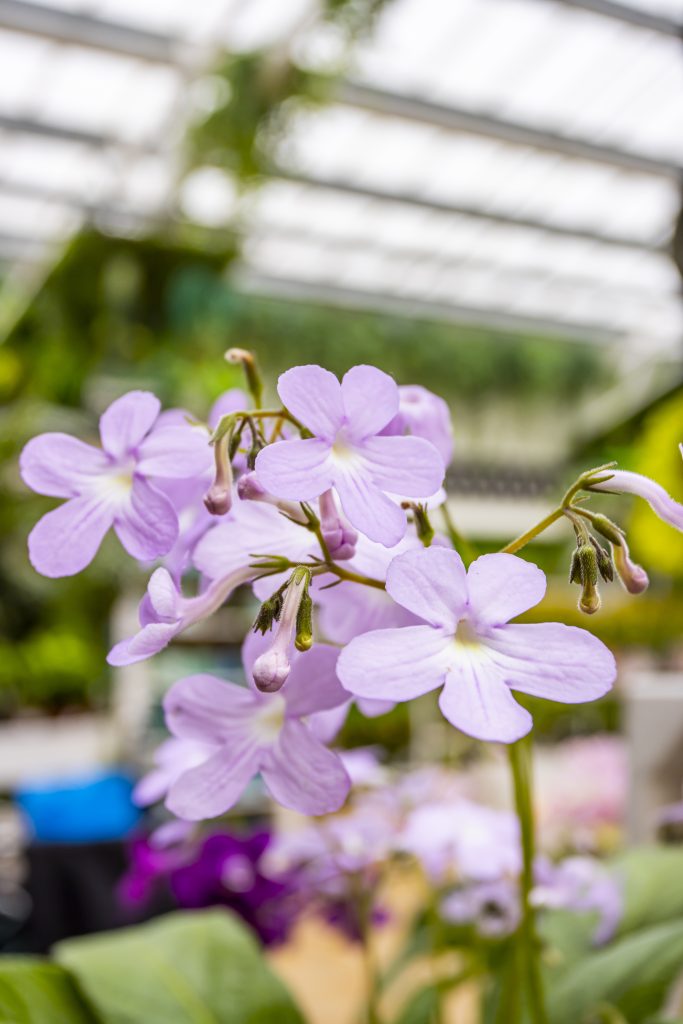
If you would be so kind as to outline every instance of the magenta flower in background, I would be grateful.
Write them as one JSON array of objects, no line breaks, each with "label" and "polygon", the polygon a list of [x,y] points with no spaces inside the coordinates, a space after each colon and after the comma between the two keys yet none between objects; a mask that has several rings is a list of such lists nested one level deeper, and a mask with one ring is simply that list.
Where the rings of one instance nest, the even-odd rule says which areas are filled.
[{"label": "magenta flower in background", "polygon": [[47,514],[36,524],[29,537],[29,555],[35,570],[48,577],[61,577],[76,574],[90,563],[111,526],[128,553],[138,560],[149,561],[168,553],[178,536],[178,520],[172,502],[153,482],[198,475],[210,457],[206,437],[188,426],[170,426],[153,430],[160,411],[160,401],[149,392],[132,391],[113,402],[100,418],[101,449],[62,433],[47,433],[29,440],[22,453],[19,464],[24,483],[40,494],[67,499],[62,505]]},{"label": "magenta flower in background", "polygon": [[269,445],[260,452],[256,461],[256,472],[265,488],[279,497],[300,501],[310,501],[334,486],[344,514],[351,525],[371,539],[390,546],[398,542],[406,531],[406,515],[387,493],[417,498],[428,498],[440,488],[444,473],[443,461],[432,444],[419,437],[378,436],[399,410],[398,385],[386,374],[371,366],[357,366],[348,371],[340,384],[334,374],[316,365],[294,367],[280,376],[277,391],[284,405],[314,436],[310,438],[288,440]]},{"label": "magenta flower in background", "polygon": [[[351,784],[341,759],[316,738],[305,720],[312,714],[335,706],[347,697],[334,672],[338,651],[320,644],[292,661],[292,670],[279,693],[266,694],[206,675],[197,675],[179,681],[169,691],[164,701],[167,726],[179,739],[199,741],[216,748],[206,762],[185,772],[171,786],[166,804],[179,817],[194,820],[216,817],[234,805],[253,776],[259,772],[273,798],[287,807],[309,814],[323,814],[337,809],[343,804]],[[246,670],[257,652],[260,637],[250,643],[244,658]]]},{"label": "magenta flower in background", "polygon": [[448,405],[442,398],[420,385],[398,386],[399,398],[399,411],[381,432],[384,435],[402,435],[407,434],[423,438],[431,442],[439,452],[446,466],[450,463],[453,451],[453,436],[451,416]]},{"label": "magenta flower in background", "polygon": [[184,598],[167,569],[162,567],[154,571],[149,581],[146,593],[139,605],[140,630],[133,636],[117,643],[108,654],[107,661],[111,666],[124,666],[149,658],[166,647],[173,638],[195,623],[213,614],[230,596],[235,589],[253,578],[255,571],[247,567],[235,570],[231,573],[213,581],[196,597]]},{"label": "magenta flower in background", "polygon": [[605,471],[605,475],[609,474],[608,478],[599,483],[590,484],[589,490],[631,494],[647,501],[658,517],[676,529],[683,531],[683,505],[673,499],[663,487],[646,476],[634,472],[615,469]]},{"label": "magenta flower in background", "polygon": [[358,696],[407,701],[442,686],[439,704],[444,716],[460,730],[478,739],[510,743],[525,735],[532,726],[531,715],[514,700],[511,689],[566,703],[595,700],[609,691],[616,674],[615,659],[603,643],[583,629],[555,623],[509,624],[509,620],[538,603],[545,593],[545,576],[537,567],[511,554],[482,555],[467,571],[456,552],[443,548],[432,547],[399,555],[388,567],[386,591],[402,606],[425,620],[425,624],[376,631],[354,638],[341,654],[336,670],[345,688]]}]

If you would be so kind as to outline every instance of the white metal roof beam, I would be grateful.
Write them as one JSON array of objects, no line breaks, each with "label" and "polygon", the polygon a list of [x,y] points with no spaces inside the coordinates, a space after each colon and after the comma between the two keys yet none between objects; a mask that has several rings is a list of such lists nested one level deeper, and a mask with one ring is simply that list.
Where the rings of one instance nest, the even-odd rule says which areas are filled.
[{"label": "white metal roof beam", "polygon": [[152,144],[131,143],[114,135],[89,131],[50,121],[37,120],[33,118],[0,113],[0,130],[13,133],[35,135],[41,137],[79,144],[101,149],[113,147],[125,152],[148,153],[158,155],[159,149]]},{"label": "white metal roof beam", "polygon": [[683,25],[672,19],[640,7],[636,7],[611,0],[554,0],[567,6],[584,10],[636,27],[679,38],[683,38]]},{"label": "white metal roof beam", "polygon": [[60,42],[127,56],[154,63],[173,64],[179,61],[183,47],[182,41],[173,37],[75,12],[20,0],[0,0],[0,27],[6,29]]},{"label": "white metal roof beam", "polygon": [[337,102],[385,116],[399,118],[432,125],[448,130],[492,138],[512,144],[564,155],[568,157],[658,176],[680,181],[683,176],[683,167],[671,161],[657,159],[640,153],[600,144],[581,138],[538,128],[518,122],[454,106],[447,106],[413,96],[401,95],[356,82],[348,81],[341,84],[336,94]]},{"label": "white metal roof beam", "polygon": [[340,178],[328,176],[298,174],[279,168],[272,173],[275,178],[320,189],[327,189],[349,195],[390,203],[394,202],[440,213],[459,215],[512,227],[537,230],[556,236],[583,240],[640,251],[669,253],[669,237],[650,244],[642,239],[575,227],[557,222],[499,212],[469,204],[454,204],[404,191],[379,189],[353,183]]}]

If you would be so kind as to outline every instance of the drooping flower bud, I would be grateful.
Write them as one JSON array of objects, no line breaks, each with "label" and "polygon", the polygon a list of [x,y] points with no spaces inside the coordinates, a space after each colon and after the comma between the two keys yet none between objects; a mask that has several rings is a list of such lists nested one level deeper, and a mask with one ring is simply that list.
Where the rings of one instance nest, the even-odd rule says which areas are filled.
[{"label": "drooping flower bud", "polygon": [[614,566],[609,552],[593,537],[590,538],[596,553],[598,569],[601,578],[606,582],[612,582],[614,579]]},{"label": "drooping flower bud", "polygon": [[304,652],[310,649],[313,644],[313,633],[312,620],[313,602],[307,590],[302,596],[297,614],[296,629],[295,646],[300,652]]},{"label": "drooping flower bud", "polygon": [[337,509],[333,492],[329,489],[319,496],[319,506],[322,535],[329,552],[331,559],[338,561],[347,560],[353,558],[356,552],[356,546],[358,539],[358,533],[345,519]]},{"label": "drooping flower bud", "polygon": [[414,520],[417,536],[424,546],[428,548],[431,544],[435,535],[434,529],[430,521],[426,504],[412,501],[406,501],[401,503],[401,507],[405,509],[413,512]]},{"label": "drooping flower bud", "polygon": [[595,529],[613,545],[621,545],[624,534],[620,527],[607,517],[601,514],[593,513],[591,516],[591,522]]},{"label": "drooping flower bud", "polygon": [[612,555],[618,576],[627,591],[635,595],[643,592],[649,587],[649,578],[646,572],[642,567],[631,560],[628,546],[626,540],[622,537],[621,544],[612,546]]},{"label": "drooping flower bud", "polygon": [[601,601],[597,586],[599,570],[597,551],[586,534],[586,539],[581,542],[573,553],[570,571],[570,582],[575,582],[581,584],[582,592],[578,605],[579,609],[587,614],[594,614],[600,607]]},{"label": "drooping flower bud", "polygon": [[263,383],[256,359],[253,353],[247,350],[235,347],[228,349],[225,353],[224,357],[227,362],[234,364],[241,364],[245,374],[248,389],[253,399],[255,406],[258,410],[261,406],[263,391]]},{"label": "drooping flower bud", "polygon": [[303,525],[308,521],[299,504],[277,498],[266,490],[260,482],[255,472],[249,471],[239,478],[237,482],[237,492],[240,499],[247,501],[257,501],[272,505],[277,508],[292,520]]},{"label": "drooping flower bud", "polygon": [[[272,645],[255,662],[253,668],[253,677],[257,688],[263,692],[277,692],[287,680],[291,668],[289,660],[289,648],[296,637],[298,650],[308,650],[312,644],[311,615],[311,604],[300,614],[301,605],[306,597],[310,603],[308,592],[311,579],[310,570],[304,566],[297,566],[285,587],[280,610],[277,617],[278,627]],[[301,636],[301,646],[298,642]]]},{"label": "drooping flower bud", "polygon": [[214,442],[215,474],[214,481],[204,497],[204,503],[207,510],[211,515],[221,516],[227,514],[232,506],[232,492],[233,478],[231,462],[228,454],[229,434],[228,432]]}]

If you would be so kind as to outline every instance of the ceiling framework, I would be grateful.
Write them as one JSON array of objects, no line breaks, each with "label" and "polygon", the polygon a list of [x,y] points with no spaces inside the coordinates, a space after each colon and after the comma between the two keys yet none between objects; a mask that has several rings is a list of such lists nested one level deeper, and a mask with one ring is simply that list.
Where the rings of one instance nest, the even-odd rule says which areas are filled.
[{"label": "ceiling framework", "polygon": [[142,5],[129,0],[52,0],[48,3],[0,0],[0,262],[13,266],[45,259],[87,219],[140,231],[172,212],[215,229],[237,222],[245,240],[238,280],[246,287],[332,303],[600,342],[666,354],[680,351],[683,324],[679,282],[669,251],[683,173],[683,0],[452,0],[390,0],[369,39],[357,47],[352,67],[328,108],[295,110],[270,180],[238,205],[228,177],[198,173],[179,188],[177,149],[196,98],[192,87],[221,48],[236,51],[287,41],[295,60],[324,70],[335,57],[335,33],[314,17],[314,0],[280,4],[275,0],[168,0]]}]

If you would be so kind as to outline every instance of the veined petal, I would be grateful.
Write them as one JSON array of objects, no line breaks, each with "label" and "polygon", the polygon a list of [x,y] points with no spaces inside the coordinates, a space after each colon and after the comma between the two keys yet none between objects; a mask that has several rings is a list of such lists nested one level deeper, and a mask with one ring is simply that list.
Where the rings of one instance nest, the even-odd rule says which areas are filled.
[{"label": "veined petal", "polygon": [[213,744],[234,743],[249,732],[249,724],[259,706],[258,700],[250,690],[207,674],[198,674],[183,679],[174,684],[167,693],[163,701],[166,723],[170,731],[179,738],[197,740]]},{"label": "veined petal", "polygon": [[646,476],[633,472],[621,470],[609,470],[610,477],[602,483],[592,485],[590,490],[605,491],[611,491],[631,494],[642,498],[648,502],[656,514],[664,521],[676,529],[683,531],[683,505],[673,499],[663,487]]},{"label": "veined petal", "polygon": [[480,626],[501,625],[539,603],[545,594],[546,586],[545,574],[534,564],[514,555],[505,553],[494,553],[481,556],[472,563],[467,574],[467,587],[472,619]]},{"label": "veined petal", "polygon": [[28,540],[29,558],[35,570],[47,577],[56,578],[74,575],[84,569],[96,555],[103,538],[113,521],[113,511],[110,505],[99,496],[84,496],[71,499],[41,518],[30,533]]},{"label": "veined petal", "polygon": [[511,624],[492,631],[486,642],[505,682],[514,689],[533,695],[565,703],[578,703],[598,699],[610,690],[616,676],[616,664],[613,655],[603,643],[586,630],[557,623]]},{"label": "veined petal", "polygon": [[379,630],[356,637],[342,651],[337,664],[337,674],[345,689],[356,695],[382,700],[401,701],[412,699],[437,688],[444,682],[450,663],[450,650],[453,646],[453,638],[442,630],[424,624],[394,629]]},{"label": "veined petal", "polygon": [[325,644],[316,643],[309,651],[299,654],[293,662],[290,674],[281,691],[287,705],[287,714],[297,717],[303,717],[318,711],[334,708],[348,701],[350,695],[343,687],[336,674],[336,666],[339,655],[339,649]]},{"label": "veined petal", "polygon": [[430,442],[418,437],[386,436],[369,437],[358,445],[358,450],[371,475],[373,482],[383,490],[409,497],[422,498],[430,497],[438,490],[443,480],[445,468],[439,452]]},{"label": "veined petal", "polygon": [[264,781],[273,798],[284,806],[305,814],[320,815],[338,810],[344,802],[349,791],[351,782],[340,758],[321,743],[304,724],[296,719],[287,719],[275,745],[265,754],[261,769]]},{"label": "veined petal", "polygon": [[162,556],[169,552],[177,540],[179,527],[176,513],[169,499],[141,477],[135,476],[129,500],[118,507],[114,524],[114,528],[123,546],[132,557],[144,561],[148,561]]},{"label": "veined petal", "polygon": [[161,567],[154,571],[148,583],[147,592],[153,610],[158,621],[177,621],[179,617],[179,607],[180,596],[170,573],[165,568]]},{"label": "veined petal", "polygon": [[474,657],[460,660],[449,674],[439,698],[439,705],[443,714],[456,728],[477,739],[492,742],[512,743],[528,733],[532,727],[533,722],[530,714],[516,702],[510,690],[492,664],[486,660]]},{"label": "veined petal", "polygon": [[22,479],[35,492],[52,497],[69,498],[76,497],[101,474],[106,473],[111,463],[104,452],[67,434],[55,432],[40,435],[31,439],[24,447],[19,462]]},{"label": "veined petal", "polygon": [[448,548],[433,546],[429,548],[418,548],[399,555],[391,562],[387,571],[386,590],[397,603],[433,625],[443,627],[455,633],[456,625],[467,607],[467,594],[466,571],[461,558],[456,552]]},{"label": "veined petal", "polygon": [[402,539],[407,529],[407,521],[404,511],[384,494],[372,481],[369,474],[361,464],[350,462],[345,465],[336,462],[334,469],[334,483],[344,513],[352,525],[370,539],[380,543],[387,547],[392,547]]},{"label": "veined petal", "polygon": [[104,450],[117,459],[131,452],[142,440],[151,428],[160,412],[161,405],[158,398],[150,392],[140,391],[131,391],[114,401],[102,415],[100,419],[100,434]]},{"label": "veined petal", "polygon": [[252,741],[244,739],[229,748],[221,748],[206,761],[182,774],[170,787],[166,805],[171,812],[181,818],[193,821],[216,817],[224,813],[235,804],[259,767],[260,750]]},{"label": "veined petal", "polygon": [[152,622],[145,625],[133,636],[117,643],[109,652],[106,659],[109,664],[115,667],[120,667],[136,663],[149,658],[158,653],[166,647],[180,630],[179,622],[169,623]]},{"label": "veined petal", "polygon": [[308,438],[277,442],[262,449],[257,456],[255,468],[258,479],[266,489],[278,497],[302,501],[309,501],[316,497],[332,484],[330,454],[330,445],[326,441],[315,438]]},{"label": "veined petal", "polygon": [[140,443],[137,470],[141,475],[177,479],[202,475],[213,467],[213,457],[208,435],[202,430],[186,425],[155,430]]},{"label": "veined petal", "polygon": [[292,367],[278,378],[278,393],[284,405],[306,428],[319,437],[331,441],[342,424],[344,415],[344,406],[342,400],[342,389],[336,375],[315,364]]},{"label": "veined petal", "polygon": [[387,374],[372,365],[358,365],[350,369],[343,377],[341,387],[344,411],[348,425],[349,437],[359,440],[378,433],[397,414],[399,407],[399,392],[395,381]]}]

